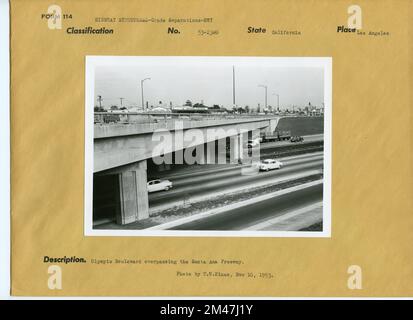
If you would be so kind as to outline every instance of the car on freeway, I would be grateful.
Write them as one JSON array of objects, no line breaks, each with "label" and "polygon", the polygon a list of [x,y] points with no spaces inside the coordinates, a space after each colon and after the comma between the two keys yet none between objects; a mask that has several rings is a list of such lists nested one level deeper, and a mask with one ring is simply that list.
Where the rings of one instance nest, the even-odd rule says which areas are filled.
[{"label": "car on freeway", "polygon": [[147,188],[149,193],[159,191],[166,191],[172,188],[172,182],[168,180],[155,179],[147,182]]},{"label": "car on freeway", "polygon": [[275,159],[265,159],[260,163],[259,168],[260,171],[267,171],[271,170],[280,169],[283,165],[283,163]]},{"label": "car on freeway", "polygon": [[250,148],[260,145],[260,138],[255,138],[257,139],[249,140],[248,140],[247,144],[248,148]]},{"label": "car on freeway", "polygon": [[304,138],[301,136],[294,136],[292,137],[291,137],[290,141],[294,143],[295,142],[300,142],[304,141]]}]

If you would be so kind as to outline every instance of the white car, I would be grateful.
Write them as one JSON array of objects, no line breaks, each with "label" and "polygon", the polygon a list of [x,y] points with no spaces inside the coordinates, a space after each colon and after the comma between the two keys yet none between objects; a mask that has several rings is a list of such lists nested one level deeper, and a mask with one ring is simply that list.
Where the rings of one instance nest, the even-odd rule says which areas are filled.
[{"label": "white car", "polygon": [[172,188],[172,182],[168,180],[164,180],[156,179],[157,180],[152,180],[148,182],[147,183],[147,188],[149,193],[158,191],[162,191],[164,190],[166,191]]},{"label": "white car", "polygon": [[258,139],[248,140],[247,146],[251,148],[252,147],[254,147],[260,145],[260,138],[256,138]]},{"label": "white car", "polygon": [[263,160],[260,165],[259,168],[260,171],[267,171],[276,169],[280,169],[283,165],[282,162],[279,161],[274,159],[265,159],[267,160]]}]

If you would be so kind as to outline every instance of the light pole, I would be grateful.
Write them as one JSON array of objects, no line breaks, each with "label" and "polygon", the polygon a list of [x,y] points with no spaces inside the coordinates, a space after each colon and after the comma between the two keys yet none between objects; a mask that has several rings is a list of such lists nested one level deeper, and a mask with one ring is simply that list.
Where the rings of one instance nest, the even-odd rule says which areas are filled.
[{"label": "light pole", "polygon": [[143,87],[144,81],[149,80],[151,80],[151,78],[144,78],[146,79],[142,79],[141,82],[141,94],[142,104],[142,108],[143,112],[145,110],[144,101],[144,91]]},{"label": "light pole", "polygon": [[276,96],[277,96],[277,110],[279,110],[279,94],[275,93],[272,94]]},{"label": "light pole", "polygon": [[265,109],[267,109],[267,91],[268,87],[265,85],[258,85],[258,87],[263,87],[265,90]]},{"label": "light pole", "polygon": [[102,99],[103,101],[101,94],[100,96],[99,94],[97,99],[99,103],[99,107],[101,110],[102,107],[101,102],[102,104]]}]

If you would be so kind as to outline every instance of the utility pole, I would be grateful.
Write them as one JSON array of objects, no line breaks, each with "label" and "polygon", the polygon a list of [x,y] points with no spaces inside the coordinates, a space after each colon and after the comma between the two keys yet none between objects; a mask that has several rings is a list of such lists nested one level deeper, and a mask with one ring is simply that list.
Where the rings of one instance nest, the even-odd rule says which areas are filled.
[{"label": "utility pole", "polygon": [[277,110],[279,110],[279,94],[275,93],[272,94],[276,96],[277,96]]},{"label": "utility pole", "polygon": [[143,87],[144,81],[149,80],[151,80],[151,78],[144,78],[146,79],[142,79],[141,82],[141,95],[142,105],[142,109],[145,110],[144,99],[144,89]]},{"label": "utility pole", "polygon": [[103,100],[101,94],[100,96],[99,94],[97,99],[99,103],[99,108],[102,108],[101,104]]},{"label": "utility pole", "polygon": [[123,104],[123,100],[126,98],[121,98],[123,97],[119,98],[120,100],[120,104],[122,109]]},{"label": "utility pole", "polygon": [[265,85],[259,85],[259,87],[263,87],[265,90],[265,109],[267,109],[267,91],[268,87]]}]

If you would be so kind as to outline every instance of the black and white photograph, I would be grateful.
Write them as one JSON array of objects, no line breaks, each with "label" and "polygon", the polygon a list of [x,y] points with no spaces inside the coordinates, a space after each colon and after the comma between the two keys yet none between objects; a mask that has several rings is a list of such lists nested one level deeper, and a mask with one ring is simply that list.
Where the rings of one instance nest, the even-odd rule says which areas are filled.
[{"label": "black and white photograph", "polygon": [[85,235],[139,236],[151,235],[184,236],[325,237],[330,237],[331,139],[331,101],[332,83],[331,58],[222,57],[135,57],[87,56],[86,60],[85,163]]}]

